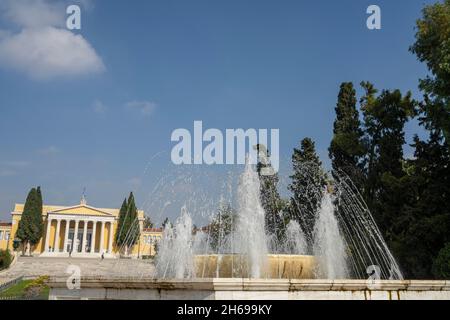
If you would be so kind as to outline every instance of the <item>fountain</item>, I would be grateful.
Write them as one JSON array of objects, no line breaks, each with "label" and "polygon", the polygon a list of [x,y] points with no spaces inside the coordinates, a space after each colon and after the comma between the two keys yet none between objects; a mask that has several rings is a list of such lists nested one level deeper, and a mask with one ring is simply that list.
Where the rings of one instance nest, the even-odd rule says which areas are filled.
[{"label": "fountain", "polygon": [[[304,221],[295,216],[280,216],[281,220],[287,222],[276,232],[282,234],[281,238],[267,231],[265,215],[259,196],[260,183],[258,175],[253,167],[247,164],[239,180],[236,210],[226,215],[227,210],[219,210],[218,218],[205,228],[194,228],[191,216],[192,208],[182,206],[180,216],[173,225],[167,225],[156,257],[154,278],[145,278],[134,275],[129,270],[124,278],[81,278],[82,290],[67,290],[66,278],[52,278],[49,284],[51,288],[50,299],[57,299],[255,299],[366,299],[450,299],[450,285],[448,281],[412,280],[404,281],[399,268],[385,242],[359,192],[345,175],[334,173],[330,183],[332,187],[313,189],[313,182],[308,193],[319,200],[317,211],[306,213],[314,219],[308,234],[302,229]],[[197,198],[201,191],[192,196]],[[210,233],[218,231],[215,237]],[[379,274],[368,274],[373,271]]]},{"label": "fountain", "polygon": [[[335,179],[333,191],[329,187],[324,190],[315,190],[321,202],[317,211],[311,239],[307,239],[298,221],[291,219],[285,226],[283,243],[270,244],[277,241],[267,233],[265,225],[265,213],[260,200],[260,183],[258,173],[248,161],[240,177],[237,192],[237,210],[234,229],[227,236],[223,236],[217,249],[210,248],[209,232],[193,232],[191,219],[186,209],[182,209],[182,214],[173,227],[166,228],[156,263],[156,278],[242,278],[265,279],[328,279],[367,278],[366,268],[372,265],[380,266],[381,270],[380,278],[393,279],[402,279],[401,273],[395,260],[388,249],[360,196],[351,191],[345,179]],[[343,219],[344,214],[352,218]]]}]

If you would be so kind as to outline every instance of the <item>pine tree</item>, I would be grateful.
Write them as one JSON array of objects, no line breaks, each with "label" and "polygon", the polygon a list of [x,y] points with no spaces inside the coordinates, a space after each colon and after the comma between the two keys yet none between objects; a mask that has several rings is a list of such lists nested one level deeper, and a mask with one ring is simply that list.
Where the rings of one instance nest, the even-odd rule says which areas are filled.
[{"label": "pine tree", "polygon": [[24,254],[26,247],[30,248],[38,243],[42,237],[44,228],[42,217],[42,197],[39,186],[38,189],[34,188],[31,189],[27,197],[21,219],[19,222],[18,229],[16,235],[22,242],[22,250]]},{"label": "pine tree", "polygon": [[365,131],[368,146],[367,165],[367,178],[364,190],[365,199],[385,237],[389,242],[394,238],[393,225],[393,220],[398,213],[405,200],[406,195],[401,188],[401,179],[405,176],[403,156],[403,146],[405,142],[404,124],[415,114],[416,103],[411,97],[410,91],[404,97],[399,90],[392,91],[383,90],[379,96],[375,96],[376,92],[372,84],[363,81],[362,86],[366,91],[366,95],[361,100],[362,108],[364,117]]},{"label": "pine tree", "polygon": [[301,142],[300,150],[295,148],[292,157],[293,170],[292,181],[288,188],[292,193],[291,202],[290,206],[291,210],[290,214],[292,218],[298,221],[308,240],[311,241],[314,226],[315,216],[321,202],[323,192],[326,185],[326,177],[321,166],[322,164],[316,153],[314,142],[309,138],[304,138]]},{"label": "pine tree", "polygon": [[338,174],[342,172],[348,176],[357,187],[363,187],[364,177],[362,169],[363,165],[363,157],[365,154],[365,150],[363,142],[363,132],[361,128],[358,111],[356,108],[356,92],[351,82],[345,82],[341,84],[336,107],[335,106],[336,117],[333,130],[333,137],[329,149],[329,155],[332,162],[333,173]]},{"label": "pine tree", "polygon": [[403,192],[407,197],[402,209],[393,223],[396,236],[394,249],[395,253],[404,269],[405,275],[409,278],[419,278],[417,279],[439,277],[439,273],[433,272],[432,266],[441,249],[450,241],[450,210],[447,205],[450,201],[450,151],[445,144],[443,131],[428,112],[431,108],[426,104],[434,102],[426,99],[420,106],[420,124],[430,133],[427,141],[420,140],[418,136],[415,136],[413,145],[415,149],[414,158],[407,160],[407,178],[403,179]]}]

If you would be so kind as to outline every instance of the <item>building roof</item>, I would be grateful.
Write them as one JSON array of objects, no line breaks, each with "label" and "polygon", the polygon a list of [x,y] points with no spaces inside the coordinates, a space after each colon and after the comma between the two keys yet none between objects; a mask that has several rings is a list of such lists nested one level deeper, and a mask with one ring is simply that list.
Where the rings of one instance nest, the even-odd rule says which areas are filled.
[{"label": "building roof", "polygon": [[0,222],[0,227],[11,227],[12,225],[12,223],[8,222]]},{"label": "building roof", "polygon": [[144,232],[162,233],[163,231],[163,229],[161,228],[144,228],[143,231]]},{"label": "building roof", "polygon": [[[67,214],[82,214],[105,215],[110,215],[115,217],[119,216],[120,209],[108,208],[98,208],[90,206],[83,202],[79,204],[72,206],[50,205],[43,205],[43,215],[47,215],[48,213]],[[24,204],[15,204],[14,210],[11,214],[22,214],[24,209]],[[144,210],[138,210],[138,214],[139,218],[144,218]]]}]

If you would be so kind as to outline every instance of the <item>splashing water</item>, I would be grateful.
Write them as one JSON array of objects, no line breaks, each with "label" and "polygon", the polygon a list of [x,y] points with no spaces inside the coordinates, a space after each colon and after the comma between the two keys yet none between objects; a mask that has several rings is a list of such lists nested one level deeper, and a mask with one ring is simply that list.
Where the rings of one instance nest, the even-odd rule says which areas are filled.
[{"label": "splashing water", "polygon": [[284,252],[296,255],[306,255],[307,251],[307,242],[304,234],[299,223],[295,220],[291,220],[286,226],[286,240]]},{"label": "splashing water", "polygon": [[335,210],[332,197],[329,193],[325,191],[322,200],[321,205],[318,211],[314,228],[314,240],[313,251],[318,261],[318,276],[322,278],[331,279],[343,279],[348,277],[348,273],[346,263],[346,247],[343,238],[339,229],[338,221],[335,215]]},{"label": "splashing water", "polygon": [[[380,279],[403,279],[400,268],[393,257],[360,193],[346,175],[336,172],[326,178],[334,189],[325,191],[314,182],[314,172],[317,168],[307,165],[303,168],[308,199],[319,201],[320,205],[316,212],[305,210],[307,206],[303,206],[290,216],[283,216],[287,224],[280,230],[284,236],[279,239],[272,234],[268,234],[265,224],[265,214],[260,197],[260,183],[258,174],[248,162],[237,183],[237,175],[228,175],[228,179],[222,179],[224,193],[217,193],[201,182],[203,177],[209,181],[218,181],[210,176],[198,177],[201,172],[178,176],[173,183],[163,183],[166,187],[157,192],[156,203],[172,203],[174,195],[186,194],[187,201],[174,225],[165,228],[163,238],[158,247],[155,276],[159,278],[191,278],[197,276],[195,263],[196,255],[217,256],[217,277],[220,273],[219,266],[221,260],[231,258],[233,276],[249,276],[253,278],[265,277],[268,263],[268,254],[314,255],[317,263],[316,277],[331,279],[348,278],[368,279],[367,268],[372,265],[380,266]],[[222,202],[236,207],[236,216],[232,215],[229,231],[219,230],[216,241],[210,246],[211,236],[207,227],[204,232],[193,232],[193,224],[189,212],[195,213],[197,218],[207,218],[211,222],[218,212],[217,204]],[[161,215],[165,213],[166,204],[161,209]],[[238,263],[246,264],[245,268],[239,268]],[[247,270],[242,274],[235,270]],[[312,221],[305,226],[310,216]],[[172,192],[168,192],[167,188],[173,188]]]},{"label": "splashing water", "polygon": [[184,206],[182,209],[181,216],[178,218],[173,227],[170,225],[165,227],[163,237],[160,243],[160,247],[156,262],[156,276],[159,278],[191,278],[195,276],[195,271],[193,250],[194,244],[192,232],[192,219]]},{"label": "splashing water", "polygon": [[252,278],[259,278],[267,263],[267,256],[268,252],[265,228],[265,212],[261,204],[260,197],[260,181],[257,173],[247,161],[244,173],[242,174],[238,188],[238,210],[237,223],[234,248],[239,253],[243,255],[247,258],[248,270]]}]

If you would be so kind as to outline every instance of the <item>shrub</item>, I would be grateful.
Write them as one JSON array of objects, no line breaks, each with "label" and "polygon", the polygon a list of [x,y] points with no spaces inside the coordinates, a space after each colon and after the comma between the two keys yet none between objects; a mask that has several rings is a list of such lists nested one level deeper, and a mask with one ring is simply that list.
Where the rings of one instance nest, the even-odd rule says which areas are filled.
[{"label": "shrub", "polygon": [[439,252],[433,264],[433,273],[436,278],[441,279],[450,279],[450,243],[447,243]]},{"label": "shrub", "polygon": [[40,296],[43,291],[47,287],[45,283],[48,279],[50,277],[46,276],[40,276],[25,286],[24,291],[24,297],[29,298],[34,298]]},{"label": "shrub", "polygon": [[0,250],[0,271],[9,267],[12,261],[12,257],[9,251],[10,250]]}]

